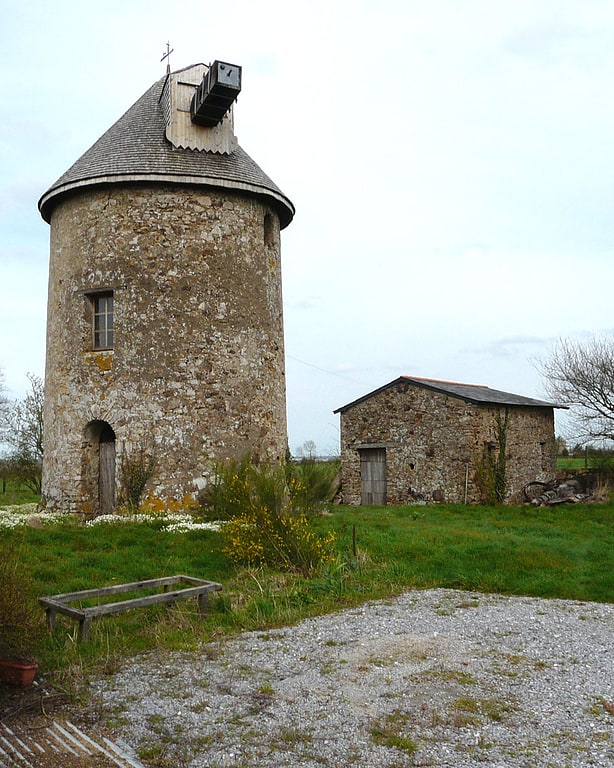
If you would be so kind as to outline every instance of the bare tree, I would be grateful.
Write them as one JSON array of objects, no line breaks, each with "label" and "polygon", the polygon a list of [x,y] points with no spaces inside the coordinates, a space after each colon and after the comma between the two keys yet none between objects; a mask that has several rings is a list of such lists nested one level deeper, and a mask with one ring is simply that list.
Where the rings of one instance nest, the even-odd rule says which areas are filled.
[{"label": "bare tree", "polygon": [[35,493],[40,493],[41,487],[43,447],[43,418],[44,384],[41,378],[33,374],[27,374],[30,382],[30,391],[23,400],[15,401],[8,410],[5,441],[10,447],[8,458],[11,472]]},{"label": "bare tree", "polygon": [[561,339],[551,352],[549,358],[539,364],[540,371],[546,380],[546,388],[549,396],[560,404],[570,406],[577,432],[576,438],[584,442],[603,441],[614,441],[614,333],[600,336],[594,336],[584,341]]},{"label": "bare tree", "polygon": [[300,457],[308,459],[315,459],[317,454],[316,453],[316,443],[312,440],[307,440],[303,442],[302,447],[298,449],[297,454]]}]

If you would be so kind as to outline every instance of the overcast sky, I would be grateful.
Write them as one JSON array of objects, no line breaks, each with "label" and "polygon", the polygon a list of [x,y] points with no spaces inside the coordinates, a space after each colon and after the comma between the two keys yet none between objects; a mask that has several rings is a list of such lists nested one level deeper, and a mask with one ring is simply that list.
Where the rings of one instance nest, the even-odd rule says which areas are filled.
[{"label": "overcast sky", "polygon": [[482,384],[527,396],[544,397],[543,383],[532,361],[547,354],[556,339],[613,330],[614,2],[585,0],[308,0],[143,1],[0,0],[0,271],[3,289],[0,304],[0,362],[13,397],[25,394],[28,371],[43,375],[49,231],[37,212],[37,201],[46,189],[166,71],[161,56],[170,40],[172,69],[219,59],[243,65],[243,89],[235,110],[235,129],[241,145],[297,206],[295,220],[282,234],[289,432],[291,451],[312,439],[322,454],[338,451],[338,418],[331,411],[403,374]]}]

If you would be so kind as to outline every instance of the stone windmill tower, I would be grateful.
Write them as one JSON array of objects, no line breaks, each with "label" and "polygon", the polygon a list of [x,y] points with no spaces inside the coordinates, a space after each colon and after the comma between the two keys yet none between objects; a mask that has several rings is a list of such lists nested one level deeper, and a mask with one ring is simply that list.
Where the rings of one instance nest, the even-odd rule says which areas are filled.
[{"label": "stone windmill tower", "polygon": [[198,64],[160,78],[41,198],[38,209],[51,228],[45,394],[43,496],[48,507],[96,514],[114,510],[125,469],[153,455],[155,467],[147,491],[151,503],[183,505],[203,486],[213,460],[251,452],[262,458],[282,458],[287,444],[280,251],[280,231],[293,219],[294,205],[239,146],[233,128],[233,103],[241,88],[241,68],[217,61],[209,66]]}]

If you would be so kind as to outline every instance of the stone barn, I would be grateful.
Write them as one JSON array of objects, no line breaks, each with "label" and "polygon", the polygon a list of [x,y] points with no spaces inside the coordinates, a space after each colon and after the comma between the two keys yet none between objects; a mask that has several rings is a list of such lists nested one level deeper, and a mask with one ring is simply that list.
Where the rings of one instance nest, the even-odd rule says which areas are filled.
[{"label": "stone barn", "polygon": [[41,215],[50,225],[50,248],[44,426],[43,502],[50,508],[94,514],[112,512],[128,480],[141,470],[149,477],[143,497],[154,506],[188,505],[205,483],[214,461],[250,452],[261,458],[279,459],[285,455],[287,440],[280,248],[280,231],[293,219],[294,205],[238,144],[234,129],[233,103],[241,88],[241,67],[217,61],[210,65],[198,64],[166,75],[151,86],[126,113],[49,188],[38,203]]},{"label": "stone barn", "polygon": [[343,502],[356,505],[409,504],[420,502],[480,503],[492,496],[496,477],[502,478],[502,494],[509,503],[522,501],[524,485],[533,481],[550,481],[555,475],[554,404],[478,386],[405,376],[401,377],[336,410],[340,415]]}]

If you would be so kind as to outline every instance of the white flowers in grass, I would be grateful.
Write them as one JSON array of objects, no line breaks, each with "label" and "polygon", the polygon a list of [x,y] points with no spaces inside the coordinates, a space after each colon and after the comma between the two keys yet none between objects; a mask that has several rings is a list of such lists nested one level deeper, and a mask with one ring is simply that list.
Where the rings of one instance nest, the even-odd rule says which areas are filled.
[{"label": "white flowers in grass", "polygon": [[37,503],[30,503],[19,505],[9,505],[0,507],[0,527],[9,528],[13,528],[25,525],[34,517],[42,524],[53,524],[61,521],[66,520],[66,515],[60,513],[42,512],[37,512]]},{"label": "white flowers in grass", "polygon": [[220,521],[204,522],[195,522],[187,515],[176,515],[172,517],[181,518],[181,520],[177,519],[166,526],[165,530],[169,532],[183,533],[188,531],[197,530],[204,530],[219,531],[222,524]]},{"label": "white flowers in grass", "polygon": [[[115,525],[130,523],[149,523],[154,521],[160,525],[162,531],[174,533],[183,533],[196,530],[202,530],[219,531],[221,523],[217,522],[197,522],[190,515],[176,513],[149,515],[140,513],[132,515],[101,515],[87,522],[86,526],[93,526],[107,524]],[[11,528],[31,524],[35,521],[43,525],[54,524],[66,521],[73,518],[63,513],[51,512],[37,512],[37,503],[14,505],[0,507],[0,527]]]},{"label": "white flowers in grass", "polygon": [[195,530],[204,530],[219,531],[220,527],[220,522],[197,522],[190,515],[177,513],[162,515],[158,513],[154,515],[149,515],[141,513],[130,515],[101,515],[89,521],[86,525],[91,526],[103,524],[148,523],[154,521],[161,525],[161,530],[174,533],[183,533]]},{"label": "white flowers in grass", "polygon": [[[104,515],[100,515],[86,522],[87,527],[106,524],[115,525],[119,525],[129,523],[142,523],[149,522],[153,519],[152,516],[141,514],[116,514],[118,515],[108,514]],[[163,517],[156,516],[155,520],[163,520]]]}]

